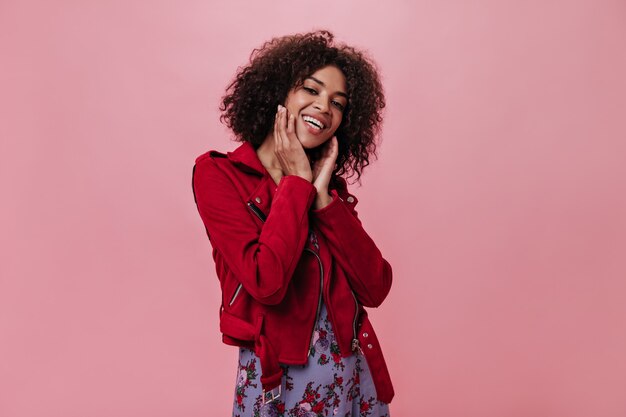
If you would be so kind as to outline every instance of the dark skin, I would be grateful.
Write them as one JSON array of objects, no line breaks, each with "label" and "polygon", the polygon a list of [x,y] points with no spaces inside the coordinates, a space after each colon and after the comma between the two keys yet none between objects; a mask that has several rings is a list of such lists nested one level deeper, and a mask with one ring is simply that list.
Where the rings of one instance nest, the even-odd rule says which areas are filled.
[{"label": "dark skin", "polygon": [[[285,102],[286,107],[279,105],[273,128],[257,151],[260,160],[277,185],[283,175],[297,175],[310,182],[317,188],[317,194],[313,209],[324,208],[332,200],[327,190],[338,155],[338,143],[334,133],[342,121],[343,111],[347,102],[345,95],[345,78],[340,70],[333,66],[327,66],[315,72],[301,87],[292,89]],[[312,167],[307,153],[313,149],[320,150],[319,156]],[[322,124],[323,128],[314,128],[311,124],[306,122],[305,117],[312,117]]]}]

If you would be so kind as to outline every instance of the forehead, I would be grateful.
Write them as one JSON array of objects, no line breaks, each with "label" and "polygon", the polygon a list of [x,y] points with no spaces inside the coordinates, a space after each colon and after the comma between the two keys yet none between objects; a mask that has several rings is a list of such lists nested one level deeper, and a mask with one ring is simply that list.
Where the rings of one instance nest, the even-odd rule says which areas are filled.
[{"label": "forehead", "polygon": [[[334,66],[327,66],[317,70],[305,79],[315,82],[316,80],[321,81],[324,85],[324,87],[332,91],[346,92],[346,80],[344,75],[342,71],[338,68]],[[315,80],[312,80],[313,77]]]}]

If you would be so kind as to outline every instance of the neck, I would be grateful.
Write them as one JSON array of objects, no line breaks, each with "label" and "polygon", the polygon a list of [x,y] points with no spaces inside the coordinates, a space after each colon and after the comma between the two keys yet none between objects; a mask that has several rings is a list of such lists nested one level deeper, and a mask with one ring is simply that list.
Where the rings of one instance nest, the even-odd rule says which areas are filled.
[{"label": "neck", "polygon": [[273,131],[271,131],[264,140],[262,144],[255,150],[262,164],[269,172],[274,171],[278,171],[282,170],[281,166],[274,152],[274,136]]}]

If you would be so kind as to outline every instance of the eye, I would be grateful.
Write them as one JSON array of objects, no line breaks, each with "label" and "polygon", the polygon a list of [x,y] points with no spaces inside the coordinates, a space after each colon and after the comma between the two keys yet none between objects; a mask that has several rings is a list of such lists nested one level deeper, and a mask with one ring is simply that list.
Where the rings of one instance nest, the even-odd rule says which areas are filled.
[{"label": "eye", "polygon": [[341,110],[344,110],[344,106],[339,102],[335,101],[333,101],[333,104]]},{"label": "eye", "polygon": [[317,91],[311,88],[305,87],[303,87],[303,89],[312,94],[317,94]]}]

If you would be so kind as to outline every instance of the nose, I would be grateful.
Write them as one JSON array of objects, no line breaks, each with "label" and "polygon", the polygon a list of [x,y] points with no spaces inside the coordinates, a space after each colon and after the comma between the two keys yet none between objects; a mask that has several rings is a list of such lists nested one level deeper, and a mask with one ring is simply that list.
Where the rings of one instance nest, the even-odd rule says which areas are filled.
[{"label": "nose", "polygon": [[318,110],[323,113],[327,113],[329,111],[330,105],[328,101],[328,98],[320,94],[316,98],[316,100],[314,106]]}]

